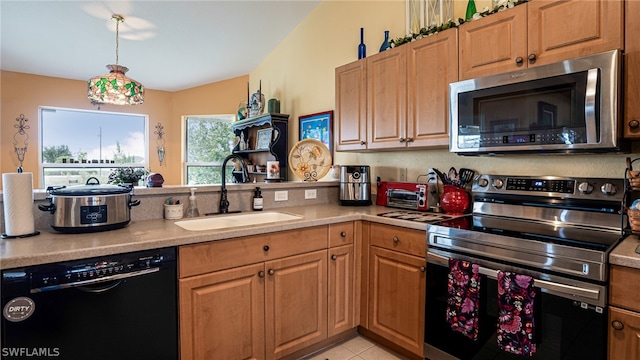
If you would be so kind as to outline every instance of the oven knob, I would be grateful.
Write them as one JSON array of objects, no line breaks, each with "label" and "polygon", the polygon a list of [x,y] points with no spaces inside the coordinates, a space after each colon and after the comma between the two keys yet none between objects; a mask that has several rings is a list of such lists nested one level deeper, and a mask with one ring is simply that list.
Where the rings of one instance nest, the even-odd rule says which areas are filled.
[{"label": "oven knob", "polygon": [[605,195],[614,195],[617,193],[617,189],[613,184],[609,183],[606,183],[601,186],[601,192]]},{"label": "oven knob", "polygon": [[488,180],[484,178],[480,178],[478,181],[478,186],[483,187],[487,187],[488,185]]},{"label": "oven knob", "polygon": [[503,187],[504,183],[502,179],[494,179],[492,183],[492,184],[495,188],[499,189]]},{"label": "oven knob", "polygon": [[585,194],[591,194],[593,190],[593,186],[587,182],[583,182],[579,184],[578,189],[580,193]]}]

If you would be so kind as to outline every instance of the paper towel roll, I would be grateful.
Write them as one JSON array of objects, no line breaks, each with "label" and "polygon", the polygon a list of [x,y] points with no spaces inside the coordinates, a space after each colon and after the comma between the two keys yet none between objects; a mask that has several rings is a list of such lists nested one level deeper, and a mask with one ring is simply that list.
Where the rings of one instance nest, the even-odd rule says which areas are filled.
[{"label": "paper towel roll", "polygon": [[5,226],[5,233],[9,236],[18,236],[31,234],[35,232],[35,226],[33,208],[33,184],[32,173],[2,173],[3,187],[3,202]]}]

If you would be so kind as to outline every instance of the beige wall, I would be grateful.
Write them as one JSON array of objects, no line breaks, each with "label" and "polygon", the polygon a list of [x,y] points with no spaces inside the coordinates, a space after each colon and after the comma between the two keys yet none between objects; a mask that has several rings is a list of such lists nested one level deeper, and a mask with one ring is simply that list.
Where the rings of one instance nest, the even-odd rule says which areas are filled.
[{"label": "beige wall", "polygon": [[[377,53],[385,30],[390,30],[392,39],[405,35],[405,4],[403,0],[381,1],[343,1],[325,0],[249,75],[174,93],[148,90],[145,104],[137,106],[101,106],[106,111],[141,113],[149,115],[150,153],[150,170],[162,173],[168,185],[181,184],[181,115],[235,113],[239,101],[246,98],[246,84],[250,77],[252,93],[257,89],[260,79],[266,99],[277,98],[281,100],[281,112],[290,114],[290,144],[297,142],[298,116],[334,109],[334,68],[356,60],[360,26],[364,28],[368,56]],[[358,153],[339,152],[334,154],[334,164],[364,164],[372,166],[373,176],[379,175],[386,179],[399,179],[401,169],[407,169],[407,179],[412,180],[425,173],[430,166],[447,170],[450,166],[467,167],[486,173],[531,174],[624,177],[625,157],[639,157],[638,152],[626,155],[515,156],[470,158],[456,156],[443,149],[429,150]],[[23,113],[29,120],[29,145],[24,167],[26,171],[37,172],[38,105],[86,109],[97,109],[86,100],[86,82],[1,71],[0,76],[0,172],[14,172],[18,164],[12,141],[17,117]],[[160,168],[155,147],[154,128],[159,121],[164,125],[166,144],[166,163]],[[455,16],[463,16],[467,0],[455,0]],[[488,5],[491,0],[476,0],[478,10]],[[41,187],[37,175],[34,186]]]},{"label": "beige wall", "polygon": [[[335,1],[325,0],[275,50],[265,61],[250,74],[252,80],[262,79],[262,86],[267,98],[276,96],[282,100],[283,112],[291,114],[290,143],[297,141],[298,128],[297,121],[299,116],[335,108],[334,71],[336,67],[357,60],[357,46],[359,42],[359,28],[364,27],[368,56],[376,54],[383,39],[383,30],[390,30],[391,38],[397,38],[405,35],[405,1]],[[421,150],[362,153],[338,152],[334,154],[334,164],[363,164],[372,166],[373,180],[378,174],[385,180],[392,179],[399,180],[400,169],[407,169],[407,180],[412,181],[432,167],[442,169],[468,167],[484,173],[493,173],[534,175],[624,177],[625,157],[638,157],[639,153],[623,155],[583,155],[476,157],[460,157],[443,149],[435,150]],[[455,14],[459,17],[464,16],[467,0],[455,0]],[[475,0],[478,11],[490,4],[490,0]]]},{"label": "beige wall", "polygon": [[[133,113],[149,115],[149,140],[150,171],[162,173],[167,185],[178,185],[182,183],[181,174],[182,159],[181,154],[181,115],[235,114],[239,100],[246,97],[246,87],[248,75],[174,93],[145,89],[145,104],[133,106],[100,105],[101,111]],[[29,119],[27,132],[29,136],[27,151],[23,166],[24,172],[34,172],[34,188],[42,188],[38,174],[38,139],[39,127],[38,110],[39,106],[97,110],[97,106],[91,105],[86,96],[87,88],[86,81],[64,79],[12,72],[2,71],[0,75],[2,93],[0,119],[0,169],[2,173],[15,171],[19,165],[13,143],[13,135],[17,130],[13,127],[18,123],[14,120],[22,113]],[[165,133],[165,162],[160,166],[156,148],[155,125],[162,123]],[[72,128],[68,135],[73,136]]]}]

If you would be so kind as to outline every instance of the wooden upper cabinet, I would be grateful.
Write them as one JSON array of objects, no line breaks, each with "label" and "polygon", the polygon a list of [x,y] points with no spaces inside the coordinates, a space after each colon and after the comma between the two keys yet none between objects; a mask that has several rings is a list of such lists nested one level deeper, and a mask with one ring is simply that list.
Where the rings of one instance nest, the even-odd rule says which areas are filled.
[{"label": "wooden upper cabinet", "polygon": [[367,58],[367,69],[366,73],[367,85],[367,149],[399,148],[404,138],[405,131],[407,95],[406,86],[406,46],[401,46]]},{"label": "wooden upper cabinet", "polygon": [[558,62],[563,60],[595,54],[610,50],[623,48],[624,4],[622,0],[572,0],[550,1],[536,0],[528,3],[528,56],[535,55],[535,62],[530,61],[530,65],[540,65]]},{"label": "wooden upper cabinet", "polygon": [[575,0],[536,0],[484,18],[466,23],[460,26],[460,69],[459,74],[461,80],[496,74],[528,67],[542,65],[616,49],[623,49],[624,4],[622,0],[595,0],[591,1]]},{"label": "wooden upper cabinet", "polygon": [[459,28],[459,79],[463,80],[501,73],[507,71],[515,70],[527,65],[523,62],[516,61],[526,57],[527,49],[527,3],[478,20],[463,23]]},{"label": "wooden upper cabinet", "polygon": [[357,150],[366,149],[366,138],[367,134],[366,127],[366,62],[364,59],[335,68],[335,100],[336,104],[335,121],[335,142],[336,150]]},{"label": "wooden upper cabinet", "polygon": [[447,146],[449,142],[449,83],[458,81],[458,29],[451,29],[408,44],[407,65],[407,122],[406,143],[408,147]]},{"label": "wooden upper cabinet", "polygon": [[625,31],[624,82],[624,118],[624,137],[634,139],[640,139],[640,97],[637,92],[640,87],[640,35],[640,20],[640,1],[626,1],[625,4]]}]

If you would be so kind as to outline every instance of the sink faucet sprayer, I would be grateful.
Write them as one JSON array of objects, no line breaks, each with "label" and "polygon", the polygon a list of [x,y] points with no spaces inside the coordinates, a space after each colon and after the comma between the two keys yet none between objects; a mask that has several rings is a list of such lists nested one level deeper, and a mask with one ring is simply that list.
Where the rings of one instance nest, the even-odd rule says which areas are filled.
[{"label": "sink faucet sprayer", "polygon": [[221,184],[221,197],[219,207],[219,213],[228,213],[229,203],[227,196],[227,191],[225,183],[226,179],[226,163],[232,159],[236,159],[240,163],[242,170],[242,183],[245,183],[249,181],[249,174],[243,159],[239,155],[235,154],[228,155],[224,160],[223,159],[221,173],[222,177]]}]

